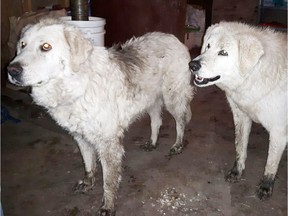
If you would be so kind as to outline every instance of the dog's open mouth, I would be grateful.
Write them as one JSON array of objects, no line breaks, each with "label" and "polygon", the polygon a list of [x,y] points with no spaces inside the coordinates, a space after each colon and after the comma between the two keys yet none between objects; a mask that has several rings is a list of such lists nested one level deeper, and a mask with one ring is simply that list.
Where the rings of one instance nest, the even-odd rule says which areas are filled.
[{"label": "dog's open mouth", "polygon": [[204,85],[210,82],[213,82],[219,79],[220,77],[220,75],[214,76],[216,77],[208,78],[204,78],[200,76],[196,75],[195,74],[195,78],[194,81],[196,85]]}]

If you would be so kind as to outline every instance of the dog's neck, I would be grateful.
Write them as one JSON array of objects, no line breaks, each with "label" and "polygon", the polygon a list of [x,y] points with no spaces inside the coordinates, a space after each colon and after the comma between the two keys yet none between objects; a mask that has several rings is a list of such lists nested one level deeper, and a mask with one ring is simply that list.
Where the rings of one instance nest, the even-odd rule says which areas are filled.
[{"label": "dog's neck", "polygon": [[[32,91],[31,95],[36,103],[37,104],[46,108],[47,109],[52,109],[62,105],[66,106],[75,102],[78,98],[83,96],[88,82],[87,76],[83,75],[81,76],[76,74],[70,77],[65,77],[61,79],[52,79],[43,85],[37,86],[32,87]],[[57,88],[54,87],[57,86]]]}]

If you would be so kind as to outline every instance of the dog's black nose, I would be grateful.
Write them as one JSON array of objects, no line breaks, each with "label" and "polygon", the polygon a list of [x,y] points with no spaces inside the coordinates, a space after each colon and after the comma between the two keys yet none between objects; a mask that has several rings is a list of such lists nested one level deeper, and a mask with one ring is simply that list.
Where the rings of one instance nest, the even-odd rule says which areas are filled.
[{"label": "dog's black nose", "polygon": [[190,69],[194,72],[198,71],[201,67],[201,65],[199,61],[191,61],[189,64]]},{"label": "dog's black nose", "polygon": [[7,67],[7,71],[11,77],[12,76],[14,78],[19,78],[21,75],[23,71],[23,69],[20,63],[18,62],[14,62],[16,63],[9,64]]}]

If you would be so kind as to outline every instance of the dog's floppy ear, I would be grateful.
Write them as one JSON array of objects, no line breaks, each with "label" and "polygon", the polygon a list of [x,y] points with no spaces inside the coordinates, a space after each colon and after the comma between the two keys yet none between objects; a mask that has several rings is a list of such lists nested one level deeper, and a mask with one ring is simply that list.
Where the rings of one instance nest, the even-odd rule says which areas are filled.
[{"label": "dog's floppy ear", "polygon": [[65,37],[70,48],[71,62],[71,66],[73,71],[75,72],[79,71],[81,64],[85,62],[90,55],[93,49],[93,47],[90,41],[84,37],[80,31],[74,27],[68,26],[69,27],[65,27],[64,32]]},{"label": "dog's floppy ear", "polygon": [[264,49],[259,39],[254,36],[249,35],[245,34],[241,34],[236,38],[238,39],[239,51],[239,63],[241,75],[246,75],[249,71],[253,69],[263,55],[264,53]]},{"label": "dog's floppy ear", "polygon": [[22,28],[20,33],[19,36],[21,38],[22,38],[26,31],[32,27],[34,25],[30,24],[25,25],[23,28]]}]

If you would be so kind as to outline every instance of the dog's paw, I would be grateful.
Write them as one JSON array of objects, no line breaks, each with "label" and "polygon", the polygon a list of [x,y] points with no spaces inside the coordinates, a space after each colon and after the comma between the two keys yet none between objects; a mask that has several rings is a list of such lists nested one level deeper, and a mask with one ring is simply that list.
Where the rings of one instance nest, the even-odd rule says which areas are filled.
[{"label": "dog's paw", "polygon": [[257,196],[260,200],[266,200],[270,198],[272,196],[274,184],[274,180],[273,178],[265,177],[261,180],[261,181],[258,186],[258,188],[256,192]]},{"label": "dog's paw", "polygon": [[224,180],[231,183],[235,183],[239,181],[242,175],[243,171],[244,170],[239,170],[238,162],[237,159],[234,163],[234,164],[231,170],[226,174],[224,178],[226,179]]},{"label": "dog's paw", "polygon": [[182,153],[183,148],[184,148],[183,144],[176,144],[178,145],[173,145],[171,149],[170,148],[169,156],[176,155]]},{"label": "dog's paw", "polygon": [[97,215],[102,216],[115,216],[116,215],[115,211],[104,209],[101,208],[99,211],[99,214]]},{"label": "dog's paw", "polygon": [[156,144],[157,145],[153,145],[151,139],[149,142],[148,140],[145,144],[141,145],[140,146],[141,150],[142,148],[143,150],[148,152],[152,151],[156,149],[158,145]]},{"label": "dog's paw", "polygon": [[233,168],[225,175],[225,181],[232,183],[235,183],[239,181],[241,177],[242,174],[238,172],[238,171]]},{"label": "dog's paw", "polygon": [[88,181],[85,179],[83,180],[79,180],[75,185],[73,188],[73,192],[76,193],[85,193],[92,189],[94,187],[94,183],[91,183],[94,181]]}]

